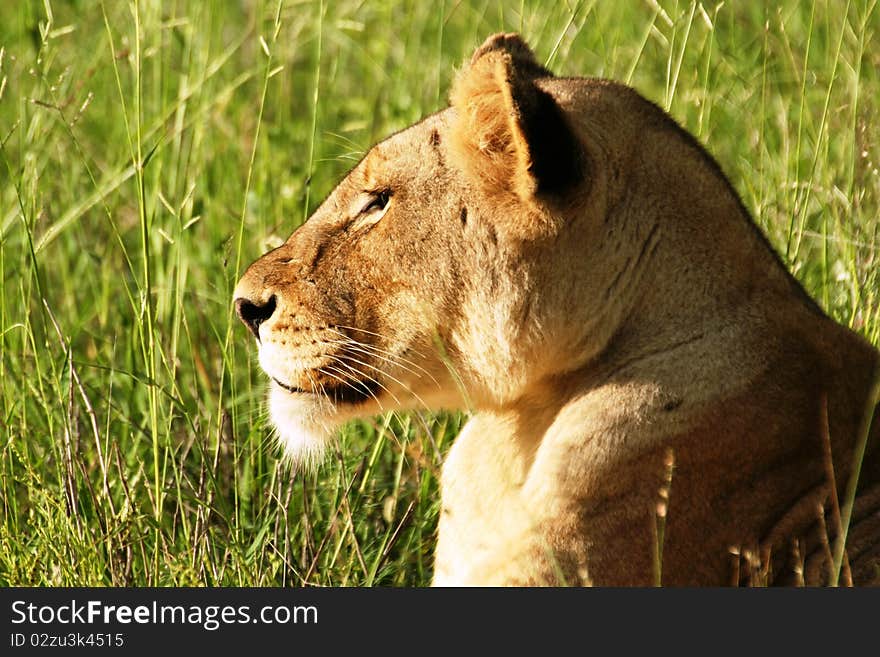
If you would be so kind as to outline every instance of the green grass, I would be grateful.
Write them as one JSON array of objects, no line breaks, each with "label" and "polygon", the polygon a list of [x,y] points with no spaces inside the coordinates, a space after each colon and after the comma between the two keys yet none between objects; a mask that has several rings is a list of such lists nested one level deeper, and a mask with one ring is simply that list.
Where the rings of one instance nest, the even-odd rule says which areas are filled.
[{"label": "green grass", "polygon": [[454,70],[490,32],[519,30],[558,74],[612,77],[632,83],[706,143],[793,272],[833,317],[880,343],[880,13],[877,0],[756,3],[623,2],[308,2],[59,2],[23,0],[0,7],[0,499],[0,584],[11,585],[422,585],[430,582],[442,457],[465,418],[455,415],[394,415],[346,427],[338,450],[317,473],[292,475],[278,459],[263,399],[265,388],[250,340],[231,312],[231,292],[244,266],[288,235],[374,141],[443,106]]}]

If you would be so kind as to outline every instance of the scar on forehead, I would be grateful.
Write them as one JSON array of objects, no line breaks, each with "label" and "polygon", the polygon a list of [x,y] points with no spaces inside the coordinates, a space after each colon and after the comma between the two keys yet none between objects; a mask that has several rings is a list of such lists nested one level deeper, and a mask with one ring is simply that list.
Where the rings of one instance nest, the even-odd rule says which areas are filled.
[{"label": "scar on forehead", "polygon": [[440,147],[441,141],[441,137],[437,128],[433,128],[430,133],[429,142],[436,158],[441,166],[445,166],[445,160],[443,152]]}]

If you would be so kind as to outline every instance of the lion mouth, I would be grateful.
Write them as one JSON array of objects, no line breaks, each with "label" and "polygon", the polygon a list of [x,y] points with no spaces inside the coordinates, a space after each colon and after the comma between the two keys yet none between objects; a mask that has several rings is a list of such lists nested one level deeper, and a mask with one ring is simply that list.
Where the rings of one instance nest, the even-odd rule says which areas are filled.
[{"label": "lion mouth", "polygon": [[286,384],[276,378],[272,377],[273,382],[281,388],[292,394],[315,395],[325,397],[337,405],[356,405],[364,403],[371,398],[375,398],[379,387],[378,382],[356,380],[349,383],[341,383],[334,385],[323,384],[317,389],[309,390]]}]

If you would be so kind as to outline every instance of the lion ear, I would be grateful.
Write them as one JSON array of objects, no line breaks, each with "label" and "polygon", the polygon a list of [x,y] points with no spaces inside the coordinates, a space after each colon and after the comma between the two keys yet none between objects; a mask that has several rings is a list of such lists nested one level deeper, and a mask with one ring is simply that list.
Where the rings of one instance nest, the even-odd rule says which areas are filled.
[{"label": "lion ear", "polygon": [[537,62],[532,52],[521,38],[514,34],[496,34],[476,50],[469,65],[458,74],[451,93],[451,103],[457,113],[451,133],[451,144],[456,161],[491,193],[512,193],[527,202],[560,193],[581,177],[577,142],[561,109],[552,96],[536,84],[537,78],[552,77],[551,73]]}]

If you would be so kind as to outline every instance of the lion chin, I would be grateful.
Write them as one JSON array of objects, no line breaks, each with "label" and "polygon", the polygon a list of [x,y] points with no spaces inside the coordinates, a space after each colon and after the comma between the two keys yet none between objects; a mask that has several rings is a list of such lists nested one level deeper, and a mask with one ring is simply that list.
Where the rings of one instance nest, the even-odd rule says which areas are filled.
[{"label": "lion chin", "polygon": [[271,382],[268,396],[270,417],[285,456],[294,468],[312,471],[322,462],[329,446],[333,444],[337,430],[341,423],[338,411],[330,401],[320,395],[304,393],[293,394],[285,390],[275,382]]}]

